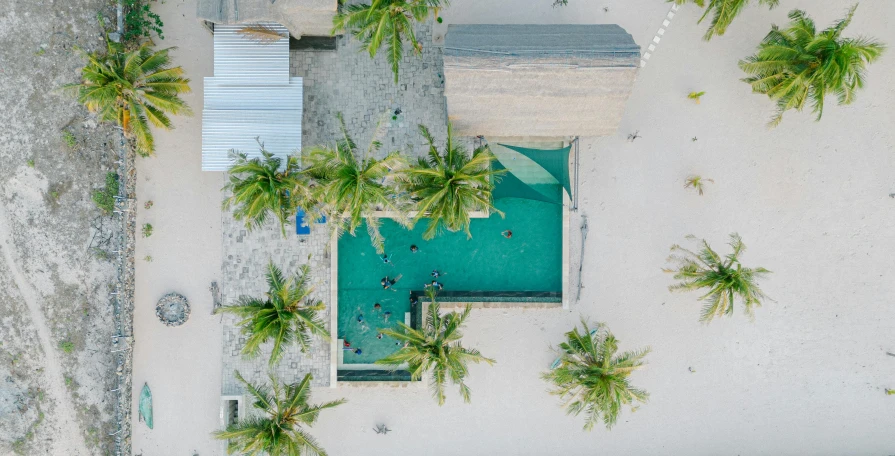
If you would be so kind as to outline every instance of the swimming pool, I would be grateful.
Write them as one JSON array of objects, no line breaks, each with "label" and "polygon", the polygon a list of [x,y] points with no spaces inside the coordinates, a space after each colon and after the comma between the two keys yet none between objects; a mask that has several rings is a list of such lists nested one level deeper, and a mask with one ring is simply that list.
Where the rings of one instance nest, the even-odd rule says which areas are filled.
[{"label": "swimming pool", "polygon": [[[346,234],[338,242],[338,321],[337,336],[352,345],[344,353],[344,364],[368,364],[384,357],[400,348],[395,341],[385,336],[378,338],[379,329],[395,327],[410,310],[410,291],[421,291],[432,280],[431,271],[437,270],[445,290],[484,298],[471,300],[508,300],[547,292],[557,294],[562,292],[562,206],[531,200],[506,198],[495,201],[495,206],[505,213],[505,219],[494,213],[489,218],[473,219],[471,226],[472,238],[468,240],[464,232],[445,232],[430,241],[421,239],[427,221],[422,220],[414,230],[407,230],[391,220],[384,220],[381,230],[385,240],[385,251],[390,263],[385,263],[372,246],[365,227],[360,227],[354,236]],[[381,281],[386,276],[393,278],[401,275],[391,290],[382,290]],[[561,192],[560,186],[538,186],[542,192]],[[512,231],[512,239],[506,239],[501,233],[508,229]],[[410,252],[412,244],[418,247],[417,253]]]}]

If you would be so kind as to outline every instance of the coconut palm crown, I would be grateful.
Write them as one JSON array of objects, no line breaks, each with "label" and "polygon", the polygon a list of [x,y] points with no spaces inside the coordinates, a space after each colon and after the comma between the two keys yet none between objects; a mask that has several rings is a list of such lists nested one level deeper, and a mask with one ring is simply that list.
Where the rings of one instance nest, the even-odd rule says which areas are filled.
[{"label": "coconut palm crown", "polygon": [[180,66],[170,67],[169,52],[175,48],[154,50],[148,42],[131,51],[126,51],[121,44],[107,40],[106,52],[81,53],[88,62],[82,70],[82,83],[63,85],[63,90],[76,95],[79,102],[83,104],[92,112],[98,112],[101,120],[117,122],[127,136],[135,141],[137,153],[143,156],[154,155],[155,145],[150,124],[158,128],[171,129],[173,124],[167,114],[190,115],[191,109],[179,98],[179,94],[190,92],[189,79],[182,77],[183,71]]},{"label": "coconut palm crown", "polygon": [[294,215],[298,207],[307,205],[310,197],[308,184],[300,169],[298,157],[290,156],[286,158],[285,168],[282,164],[282,159],[265,150],[263,144],[259,142],[262,156],[250,158],[244,153],[230,151],[233,164],[228,171],[229,181],[223,190],[231,192],[231,196],[224,200],[222,207],[226,210],[233,208],[233,215],[236,220],[244,221],[246,228],[250,231],[264,225],[271,216],[275,217],[279,223],[282,235],[286,236],[285,226],[288,218]]},{"label": "coconut palm crown", "polygon": [[398,322],[398,330],[380,329],[381,333],[404,343],[404,347],[392,354],[375,362],[397,369],[406,365],[410,372],[412,380],[420,380],[424,373],[431,371],[430,387],[439,406],[445,403],[445,387],[448,380],[459,387],[459,391],[465,402],[470,403],[471,393],[464,380],[468,374],[468,363],[478,363],[483,362],[493,365],[495,361],[480,354],[479,350],[466,348],[461,345],[462,334],[460,330],[471,311],[471,306],[467,305],[463,312],[450,312],[442,315],[433,288],[428,291],[430,302],[424,327],[418,330]]},{"label": "coconut palm crown", "polygon": [[631,386],[629,376],[635,371],[644,366],[643,359],[650,352],[649,348],[633,351],[618,353],[618,341],[605,325],[599,323],[593,328],[582,318],[580,331],[577,327],[565,334],[566,340],[559,345],[559,366],[542,374],[542,378],[551,384],[554,388],[550,393],[560,396],[569,415],[578,415],[584,412],[586,416],[584,429],[590,431],[599,420],[609,429],[616,423],[620,412],[625,405],[634,408],[636,403],[645,403],[648,399],[649,393]]},{"label": "coconut palm crown", "polygon": [[404,53],[404,40],[409,41],[413,51],[418,54],[422,51],[422,44],[418,42],[413,29],[414,21],[419,22],[425,21],[431,12],[436,14],[439,7],[448,6],[448,0],[373,0],[368,4],[357,4],[341,5],[339,11],[333,18],[333,34],[347,32],[352,33],[362,44],[362,48],[369,52],[372,59],[385,42],[387,46],[387,59],[392,68],[396,85],[398,81],[399,65]]},{"label": "coconut palm crown", "polygon": [[318,210],[329,216],[329,223],[335,236],[345,231],[353,235],[358,227],[365,223],[373,245],[379,253],[383,253],[383,238],[380,232],[380,220],[376,212],[387,210],[396,222],[406,225],[407,221],[403,214],[403,206],[391,179],[405,167],[405,160],[398,151],[389,153],[380,160],[374,156],[383,145],[374,139],[367,151],[361,152],[348,134],[341,113],[338,118],[343,137],[332,146],[316,146],[303,151],[303,161],[306,166],[305,171],[315,182],[311,197],[318,203]]},{"label": "coconut palm crown", "polygon": [[496,159],[486,144],[477,148],[471,154],[462,145],[454,141],[452,134],[452,126],[448,124],[446,146],[443,153],[438,152],[433,136],[425,126],[419,125],[420,132],[430,145],[427,157],[420,157],[417,166],[409,168],[405,171],[404,187],[416,204],[417,213],[415,221],[425,218],[429,219],[428,225],[423,235],[424,239],[433,239],[442,227],[452,232],[463,230],[470,238],[470,213],[474,211],[495,211],[503,216],[492,204],[492,192],[495,178],[506,171],[492,170],[490,164]]},{"label": "coconut palm crown", "polygon": [[245,296],[240,297],[235,305],[220,307],[217,312],[234,314],[243,320],[237,323],[248,338],[242,351],[245,356],[256,357],[264,343],[273,342],[269,363],[272,367],[279,362],[285,349],[292,344],[297,344],[304,354],[311,348],[312,335],[328,340],[330,336],[319,313],[325,309],[325,303],[310,296],[314,290],[308,285],[311,279],[309,266],[303,265],[294,277],[286,279],[279,268],[270,261],[266,275],[269,290],[264,299]]},{"label": "coconut palm crown", "polygon": [[[666,0],[675,4],[682,5],[688,3],[696,4],[697,6],[705,8],[705,12],[697,22],[701,24],[711,13],[712,17],[710,25],[703,38],[708,42],[714,35],[723,36],[727,28],[750,2],[750,0]],[[758,0],[759,4],[768,6],[771,9],[778,6],[780,0]]]},{"label": "coconut palm crown", "polygon": [[700,321],[707,323],[716,317],[732,315],[737,297],[742,301],[746,315],[752,318],[755,307],[760,307],[761,301],[765,296],[755,281],[772,272],[764,268],[746,268],[741,265],[739,258],[746,248],[738,234],[734,233],[730,235],[729,245],[734,250],[724,258],[715,252],[705,240],[697,240],[693,235],[686,238],[698,242],[700,249],[695,252],[673,244],[668,260],[675,267],[663,269],[665,272],[674,273],[674,279],[682,281],[668,288],[672,291],[706,290],[706,293],[699,298],[706,303],[702,311]]},{"label": "coconut palm crown", "polygon": [[792,109],[800,111],[809,103],[819,122],[823,113],[826,95],[835,95],[840,105],[850,104],[855,100],[857,91],[864,86],[866,66],[880,58],[886,47],[882,44],[866,37],[844,38],[840,35],[850,23],[857,7],[853,5],[845,17],[828,28],[818,32],[813,21],[804,11],[794,10],[789,13],[790,25],[782,30],[776,24],[759,45],[757,53],[739,62],[740,68],[749,75],[742,80],[750,84],[754,93],[764,94],[777,103],[777,112],[768,124],[772,127],[779,124],[785,111]]},{"label": "coconut palm crown", "polygon": [[243,419],[221,431],[214,432],[213,436],[220,440],[228,440],[227,453],[257,456],[326,456],[326,452],[303,427],[315,424],[322,410],[332,408],[345,403],[344,399],[313,405],[309,404],[311,393],[311,374],[306,374],[300,383],[281,385],[274,376],[270,375],[270,385],[256,386],[245,380],[237,370],[235,374],[236,379],[243,384],[252,400],[252,405],[262,415]]}]

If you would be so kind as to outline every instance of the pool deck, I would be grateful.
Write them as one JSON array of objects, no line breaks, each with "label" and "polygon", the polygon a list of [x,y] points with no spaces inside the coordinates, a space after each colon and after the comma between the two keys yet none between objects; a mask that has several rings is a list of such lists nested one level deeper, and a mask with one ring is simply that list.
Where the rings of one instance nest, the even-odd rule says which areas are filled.
[{"label": "pool deck", "polygon": [[[303,142],[308,145],[330,143],[340,136],[335,114],[342,111],[349,132],[357,143],[363,146],[369,143],[381,119],[386,120],[382,152],[398,149],[419,157],[428,151],[417,130],[417,124],[425,124],[437,139],[445,138],[447,121],[443,93],[441,47],[425,47],[421,58],[406,59],[401,68],[401,81],[397,86],[391,83],[390,68],[383,57],[371,60],[368,55],[358,52],[358,43],[341,38],[337,52],[290,51],[290,75],[304,77]],[[330,242],[324,230],[312,228],[310,237],[300,238],[288,226],[285,240],[280,234],[279,227],[268,225],[250,233],[226,211],[222,216],[222,273],[221,288],[223,305],[231,305],[241,295],[262,296],[265,291],[264,271],[270,258],[288,274],[294,273],[301,264],[310,264],[315,290],[314,296],[329,305],[323,316],[333,337],[329,341],[315,340],[315,348],[306,355],[292,348],[274,371],[283,381],[298,381],[305,373],[313,373],[315,386],[337,386],[339,345],[337,328],[338,324],[338,245]],[[231,316],[223,316],[222,367],[222,395],[239,395],[244,391],[232,374],[238,369],[250,382],[266,382],[268,371],[266,352],[252,360],[244,359],[240,352],[245,340]],[[569,306],[569,234],[569,210],[563,210],[562,285],[563,309]],[[524,307],[561,308],[557,303],[525,303]],[[418,37],[431,35],[430,25],[418,28]],[[387,114],[399,107],[402,112],[394,121]],[[473,303],[475,307],[492,308],[499,303]],[[472,148],[473,138],[457,138]],[[488,217],[486,213],[473,213],[474,218]],[[526,144],[530,138],[520,138],[518,143]],[[520,309],[521,303],[505,303]],[[381,213],[386,218],[393,214]]]},{"label": "pool deck", "polygon": [[[563,239],[561,240],[562,258],[562,303],[550,302],[479,301],[449,301],[441,302],[441,307],[445,309],[458,309],[470,305],[475,309],[532,309],[555,310],[561,308],[568,311],[570,304],[570,288],[569,283],[570,265],[569,261],[570,257],[569,229],[570,223],[570,200],[568,195],[563,191],[562,226]],[[342,361],[343,357],[342,340],[334,336],[330,341],[330,365],[329,386],[334,389],[346,384],[367,383],[385,386],[389,384],[402,383],[393,381],[381,382],[352,382],[338,381],[338,373],[339,369],[350,370],[360,370],[383,369],[375,364],[346,364]],[[338,263],[339,239],[334,239],[329,242],[330,260],[330,268],[329,287],[330,328],[335,328],[330,332],[337,334],[339,312],[338,297],[338,276],[339,272]],[[488,214],[483,214],[478,218],[485,218]],[[385,214],[380,214],[384,218],[390,218]],[[409,324],[406,317],[405,324]]]}]

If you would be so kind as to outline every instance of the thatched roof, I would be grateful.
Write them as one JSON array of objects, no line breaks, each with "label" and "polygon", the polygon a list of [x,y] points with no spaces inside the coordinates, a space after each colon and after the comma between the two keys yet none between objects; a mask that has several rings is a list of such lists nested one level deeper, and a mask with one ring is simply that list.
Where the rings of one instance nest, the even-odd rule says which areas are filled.
[{"label": "thatched roof", "polygon": [[516,137],[599,136],[615,134],[639,67],[640,49],[626,31],[617,25],[476,25],[450,25],[445,38],[444,57],[445,92],[449,116],[457,134]]},{"label": "thatched roof", "polygon": [[329,36],[332,28],[332,21],[337,9],[337,0],[198,0],[197,14],[198,20],[218,24],[237,24],[261,22],[275,22],[284,25],[293,37],[299,38],[304,35],[319,36]]}]

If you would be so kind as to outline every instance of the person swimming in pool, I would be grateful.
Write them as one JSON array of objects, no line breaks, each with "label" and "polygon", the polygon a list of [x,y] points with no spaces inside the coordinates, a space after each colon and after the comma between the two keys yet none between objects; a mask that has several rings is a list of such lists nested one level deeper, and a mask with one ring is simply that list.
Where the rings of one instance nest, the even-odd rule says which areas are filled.
[{"label": "person swimming in pool", "polygon": [[351,346],[349,342],[346,339],[343,343],[343,349],[346,350],[351,350]]},{"label": "person swimming in pool", "polygon": [[375,303],[373,307],[374,307],[374,310],[381,310],[381,306],[380,303]]},{"label": "person swimming in pool", "polygon": [[434,279],[430,284],[426,284],[425,287],[426,288],[431,287],[439,289],[437,290],[442,290],[444,285]]},{"label": "person swimming in pool", "polygon": [[389,255],[383,254],[381,258],[384,264],[388,264],[389,265],[394,266],[390,259],[392,255]]},{"label": "person swimming in pool", "polygon": [[358,348],[353,352],[357,355],[361,355],[362,354],[362,350],[359,348]]},{"label": "person swimming in pool", "polygon": [[385,322],[389,322],[388,321],[391,315],[391,312],[389,311],[385,311],[383,315],[383,318]]},{"label": "person swimming in pool", "polygon": [[360,313],[357,317],[357,322],[359,323],[363,323],[364,319],[363,315],[361,314]]},{"label": "person swimming in pool", "polygon": [[508,239],[511,239],[513,234],[511,230],[508,230],[510,229],[504,231],[500,234],[504,237]]},{"label": "person swimming in pool", "polygon": [[410,247],[410,251],[413,253],[417,253],[419,250],[417,246],[415,245],[411,245]]},{"label": "person swimming in pool", "polygon": [[430,274],[433,278],[437,279],[442,273],[434,269],[433,269],[431,273]]},{"label": "person swimming in pool", "polygon": [[392,289],[392,291],[397,291],[391,288],[394,286],[402,276],[403,275],[399,275],[395,277],[390,279],[388,276],[384,277],[381,281],[382,286],[384,290]]},{"label": "person swimming in pool", "polygon": [[382,333],[378,333],[377,335],[377,339],[381,339],[380,340],[383,338],[383,334]]}]

